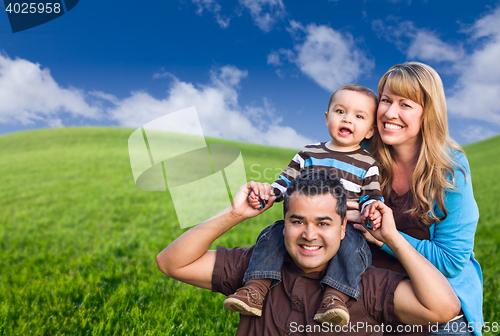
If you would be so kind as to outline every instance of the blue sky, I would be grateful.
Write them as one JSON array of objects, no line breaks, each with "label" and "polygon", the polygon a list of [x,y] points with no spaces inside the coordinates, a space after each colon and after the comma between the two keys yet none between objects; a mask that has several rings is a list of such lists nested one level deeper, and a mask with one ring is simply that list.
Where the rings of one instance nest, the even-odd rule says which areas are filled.
[{"label": "blue sky", "polygon": [[0,134],[37,128],[93,125],[139,127],[155,118],[195,105],[205,135],[296,148],[314,141],[329,140],[323,114],[331,93],[341,84],[358,83],[376,90],[378,81],[391,65],[411,60],[421,61],[434,67],[441,74],[447,96],[450,131],[453,138],[462,145],[500,134],[500,7],[498,1],[337,0],[327,1],[240,0],[236,1],[206,0],[132,1],[114,2],[81,0],[73,10],[53,21],[19,33],[13,34],[5,11],[0,12]]}]

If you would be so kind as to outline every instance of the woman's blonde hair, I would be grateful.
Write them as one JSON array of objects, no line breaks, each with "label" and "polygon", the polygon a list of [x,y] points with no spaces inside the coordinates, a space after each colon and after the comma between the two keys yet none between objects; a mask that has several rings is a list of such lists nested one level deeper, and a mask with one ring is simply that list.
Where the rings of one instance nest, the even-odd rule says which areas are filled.
[{"label": "woman's blonde hair", "polygon": [[[453,166],[457,166],[452,149],[462,151],[459,145],[449,137],[447,111],[444,91],[441,79],[435,70],[429,66],[418,62],[407,62],[391,67],[379,82],[378,89],[380,98],[385,87],[393,94],[407,98],[423,106],[423,113],[421,131],[422,144],[420,149],[416,166],[411,178],[411,189],[413,196],[413,206],[407,213],[419,222],[429,226],[447,217],[447,210],[444,204],[444,191],[455,187]],[[388,197],[390,192],[394,173],[391,146],[384,144],[377,132],[373,140],[372,152],[380,167],[381,189],[384,196]],[[444,216],[437,216],[433,209],[434,201]],[[447,180],[451,171],[452,183]]]}]

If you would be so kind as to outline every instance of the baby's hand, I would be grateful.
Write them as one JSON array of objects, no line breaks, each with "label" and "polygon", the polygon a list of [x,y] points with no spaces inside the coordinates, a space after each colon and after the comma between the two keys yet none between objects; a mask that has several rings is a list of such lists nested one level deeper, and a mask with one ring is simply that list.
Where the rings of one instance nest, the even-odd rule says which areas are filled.
[{"label": "baby's hand", "polygon": [[252,188],[247,198],[248,204],[255,209],[260,210],[264,208],[272,196],[273,192],[273,188],[267,183],[260,183],[251,181],[250,183]]},{"label": "baby's hand", "polygon": [[381,225],[382,216],[379,210],[375,210],[371,216],[370,214],[370,223],[374,230],[378,229]]},{"label": "baby's hand", "polygon": [[260,209],[261,206],[258,195],[257,195],[253,189],[252,190],[249,195],[248,194],[247,200],[250,206],[257,210]]},{"label": "baby's hand", "polygon": [[374,206],[374,203],[368,205],[365,209],[364,213],[364,217],[367,221],[367,225],[370,225],[373,230],[375,230],[379,228],[381,224],[382,216],[378,209]]}]

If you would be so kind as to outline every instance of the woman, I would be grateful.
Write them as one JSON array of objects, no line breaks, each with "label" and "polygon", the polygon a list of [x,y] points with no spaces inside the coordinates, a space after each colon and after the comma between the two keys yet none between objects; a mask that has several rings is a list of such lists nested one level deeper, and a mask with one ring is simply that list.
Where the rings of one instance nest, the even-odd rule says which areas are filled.
[{"label": "woman", "polygon": [[[474,258],[474,237],[479,215],[472,189],[468,162],[461,148],[449,137],[445,97],[441,79],[434,69],[422,63],[409,62],[392,67],[382,78],[378,86],[380,102],[377,113],[378,134],[371,145],[371,152],[380,166],[381,188],[386,203],[393,211],[398,229],[412,245],[447,277],[461,302],[463,314],[451,324],[440,326],[440,333],[444,328],[467,333],[467,326],[476,335],[480,335],[480,326],[483,322],[482,311],[482,278],[480,266]],[[360,225],[356,225],[371,244],[373,265],[404,273],[404,269],[388,248],[374,238]]]}]

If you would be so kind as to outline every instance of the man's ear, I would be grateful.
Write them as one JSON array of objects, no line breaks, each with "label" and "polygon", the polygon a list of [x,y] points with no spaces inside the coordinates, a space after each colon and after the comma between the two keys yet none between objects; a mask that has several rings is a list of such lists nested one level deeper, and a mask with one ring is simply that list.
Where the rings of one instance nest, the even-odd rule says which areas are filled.
[{"label": "man's ear", "polygon": [[347,225],[347,216],[345,216],[341,229],[341,239],[342,241],[345,237],[345,233]]},{"label": "man's ear", "polygon": [[368,132],[365,137],[365,139],[370,139],[374,134],[376,129],[376,125],[373,125]]}]

